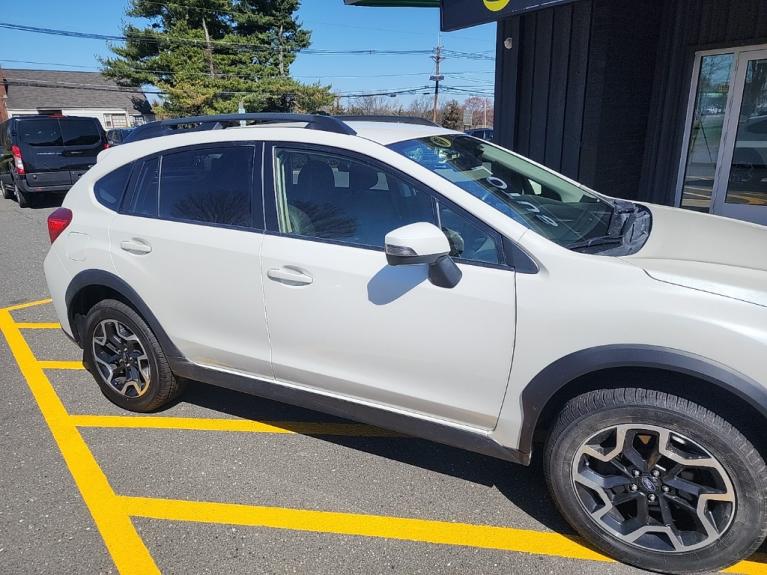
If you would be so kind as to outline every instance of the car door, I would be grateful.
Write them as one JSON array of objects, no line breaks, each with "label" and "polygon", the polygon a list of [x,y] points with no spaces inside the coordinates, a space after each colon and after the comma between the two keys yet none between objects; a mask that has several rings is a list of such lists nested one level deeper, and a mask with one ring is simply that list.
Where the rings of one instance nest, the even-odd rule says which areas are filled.
[{"label": "car door", "polygon": [[135,289],[156,316],[170,337],[187,359],[202,365],[236,371],[268,379],[272,378],[260,275],[259,256],[263,240],[263,210],[261,202],[261,146],[247,143],[204,144],[170,151],[145,158],[134,166],[130,188],[122,207],[110,226],[111,251],[117,273]]},{"label": "car door", "polygon": [[[381,406],[481,428],[492,428],[497,419],[509,375],[515,334],[515,273],[504,263],[500,236],[467,214],[392,169],[369,158],[344,151],[286,144],[274,146],[264,157],[273,159],[273,170],[265,170],[265,194],[270,232],[263,242],[262,270],[274,372],[278,381]],[[383,249],[385,233],[418,220],[442,225],[464,276],[454,289],[437,288],[428,281],[426,265],[388,267]]]}]

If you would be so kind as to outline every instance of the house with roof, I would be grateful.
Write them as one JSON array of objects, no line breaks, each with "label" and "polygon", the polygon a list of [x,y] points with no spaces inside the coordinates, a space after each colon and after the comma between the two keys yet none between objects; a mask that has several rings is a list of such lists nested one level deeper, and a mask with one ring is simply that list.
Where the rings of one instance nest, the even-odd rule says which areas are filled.
[{"label": "house with roof", "polygon": [[123,87],[97,72],[17,69],[0,69],[0,121],[18,115],[56,114],[93,117],[98,118],[105,130],[139,125],[154,119],[149,102],[141,91]]}]

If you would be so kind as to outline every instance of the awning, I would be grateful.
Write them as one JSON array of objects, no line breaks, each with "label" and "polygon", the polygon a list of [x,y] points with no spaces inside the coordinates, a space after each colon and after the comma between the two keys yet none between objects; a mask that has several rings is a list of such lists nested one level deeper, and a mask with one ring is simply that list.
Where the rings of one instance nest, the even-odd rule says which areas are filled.
[{"label": "awning", "polygon": [[344,0],[346,4],[361,6],[396,7],[441,7],[441,30],[449,31],[503,19],[515,14],[537,10],[574,1],[575,0]]}]

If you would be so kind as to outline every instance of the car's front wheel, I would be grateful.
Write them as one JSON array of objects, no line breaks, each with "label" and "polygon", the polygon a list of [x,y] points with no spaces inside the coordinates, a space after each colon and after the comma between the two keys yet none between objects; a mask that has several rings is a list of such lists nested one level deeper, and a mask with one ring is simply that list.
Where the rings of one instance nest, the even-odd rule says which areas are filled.
[{"label": "car's front wheel", "polygon": [[183,381],[176,378],[172,372],[165,355],[157,339],[141,316],[123,302],[112,300],[103,300],[95,305],[87,314],[83,339],[84,363],[96,380],[105,396],[111,401],[122,408],[138,412],[150,412],[172,401],[183,391]]},{"label": "car's front wheel", "polygon": [[546,476],[552,495],[565,518],[588,542],[619,560],[645,569],[670,573],[693,573],[718,570],[747,557],[759,547],[767,534],[767,469],[762,457],[748,439],[725,419],[699,405],[675,396],[648,390],[631,388],[593,391],[574,398],[566,404],[552,430],[546,448]]}]

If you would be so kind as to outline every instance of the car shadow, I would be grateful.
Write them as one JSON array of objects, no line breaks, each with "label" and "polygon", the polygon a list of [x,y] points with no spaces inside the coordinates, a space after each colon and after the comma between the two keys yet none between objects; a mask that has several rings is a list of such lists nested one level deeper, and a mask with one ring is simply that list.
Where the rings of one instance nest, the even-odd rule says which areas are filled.
[{"label": "car shadow", "polygon": [[[561,517],[547,491],[540,456],[533,458],[532,466],[526,467],[479,454],[417,438],[359,437],[315,435],[318,439],[402,463],[496,489],[516,507],[549,529],[589,547]],[[195,381],[189,381],[187,390],[177,403],[187,403],[229,415],[254,421],[266,421],[274,424],[285,423],[284,429],[291,429],[290,422],[343,422],[347,420],[299,407],[281,403]],[[767,564],[767,540],[750,560]]]},{"label": "car shadow", "polygon": [[[491,457],[416,438],[360,437],[316,435],[321,440],[381,457],[490,487],[495,487],[518,508],[548,528],[568,536],[573,532],[558,513],[547,493],[543,473],[537,458],[529,468]],[[189,381],[187,390],[179,401],[234,416],[255,421],[280,422],[341,422],[346,420],[317,412],[202,383]]]}]

